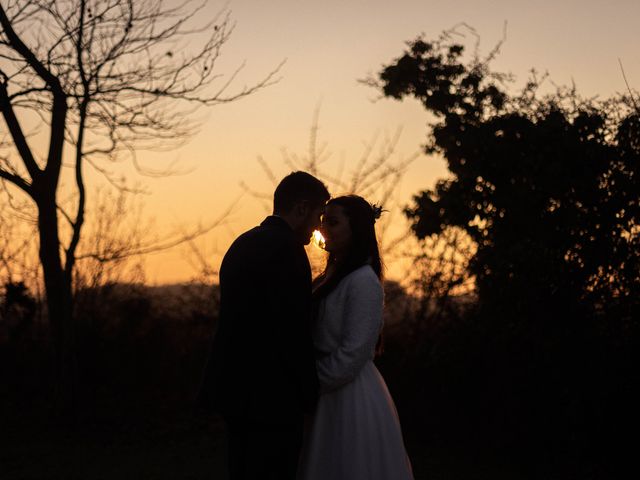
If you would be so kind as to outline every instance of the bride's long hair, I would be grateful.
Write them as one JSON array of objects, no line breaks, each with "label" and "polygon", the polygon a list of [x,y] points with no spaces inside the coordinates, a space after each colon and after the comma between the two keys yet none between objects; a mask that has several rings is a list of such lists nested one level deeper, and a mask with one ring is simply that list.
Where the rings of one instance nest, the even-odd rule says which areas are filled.
[{"label": "bride's long hair", "polygon": [[[338,264],[334,254],[330,253],[324,271],[313,282],[313,295],[314,303],[318,303],[323,298],[327,296],[340,282],[348,274],[366,264],[370,264],[382,283],[383,277],[383,265],[380,255],[374,225],[377,218],[380,214],[380,209],[370,204],[360,196],[348,195],[331,199],[327,204],[340,206],[348,220],[351,231],[351,241],[347,253]],[[332,271],[328,274],[330,267]]]}]

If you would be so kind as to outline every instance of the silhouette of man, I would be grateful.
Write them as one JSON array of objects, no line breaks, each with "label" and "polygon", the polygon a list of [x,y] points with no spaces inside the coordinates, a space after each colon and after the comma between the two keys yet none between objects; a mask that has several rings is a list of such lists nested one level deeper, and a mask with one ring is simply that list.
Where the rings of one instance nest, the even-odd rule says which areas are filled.
[{"label": "silhouette of man", "polygon": [[304,246],[309,243],[313,230],[318,228],[324,205],[330,196],[324,184],[307,172],[294,172],[284,178],[275,190],[273,212],[258,226],[246,232],[236,239],[225,255],[220,270],[220,310],[218,326],[211,349],[200,395],[200,405],[222,414],[227,428],[230,479],[294,479],[302,441],[304,415],[313,411],[317,397],[317,376],[309,323],[311,314],[311,272]]}]

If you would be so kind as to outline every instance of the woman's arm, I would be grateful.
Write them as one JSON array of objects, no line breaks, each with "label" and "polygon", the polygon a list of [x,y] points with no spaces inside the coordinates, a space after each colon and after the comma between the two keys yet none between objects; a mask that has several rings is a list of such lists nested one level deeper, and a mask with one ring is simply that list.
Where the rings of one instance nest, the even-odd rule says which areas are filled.
[{"label": "woman's arm", "polygon": [[327,392],[336,389],[352,381],[364,366],[372,357],[382,324],[383,298],[383,290],[379,281],[372,270],[364,269],[355,273],[346,286],[347,290],[345,301],[343,324],[340,341],[337,349],[317,361],[318,375],[322,392]]}]

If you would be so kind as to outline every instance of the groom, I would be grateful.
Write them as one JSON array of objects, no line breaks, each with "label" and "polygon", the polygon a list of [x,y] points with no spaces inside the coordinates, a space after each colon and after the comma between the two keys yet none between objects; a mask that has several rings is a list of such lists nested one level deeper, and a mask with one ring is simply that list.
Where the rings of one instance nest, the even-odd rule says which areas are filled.
[{"label": "groom", "polygon": [[294,479],[302,441],[304,415],[313,411],[317,395],[317,377],[309,324],[311,311],[311,272],[304,245],[308,244],[313,231],[319,227],[321,214],[330,195],[322,182],[305,172],[294,172],[284,178],[275,189],[273,211],[261,224],[238,237],[226,253],[220,269],[220,308],[219,321],[205,373],[200,400],[203,405],[221,414],[225,420],[228,440],[228,457],[231,479]]}]

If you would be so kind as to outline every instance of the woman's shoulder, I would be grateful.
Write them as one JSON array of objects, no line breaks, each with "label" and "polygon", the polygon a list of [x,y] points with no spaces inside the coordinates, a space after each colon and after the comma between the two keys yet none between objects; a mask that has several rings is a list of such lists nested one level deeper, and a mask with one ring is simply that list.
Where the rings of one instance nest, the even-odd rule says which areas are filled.
[{"label": "woman's shoulder", "polygon": [[351,272],[348,276],[357,279],[374,279],[379,282],[378,277],[370,264],[366,264],[357,268]]},{"label": "woman's shoulder", "polygon": [[366,287],[368,289],[382,289],[379,278],[373,269],[371,265],[367,264],[356,269],[347,275],[344,280],[346,280],[344,283],[349,285]]}]

